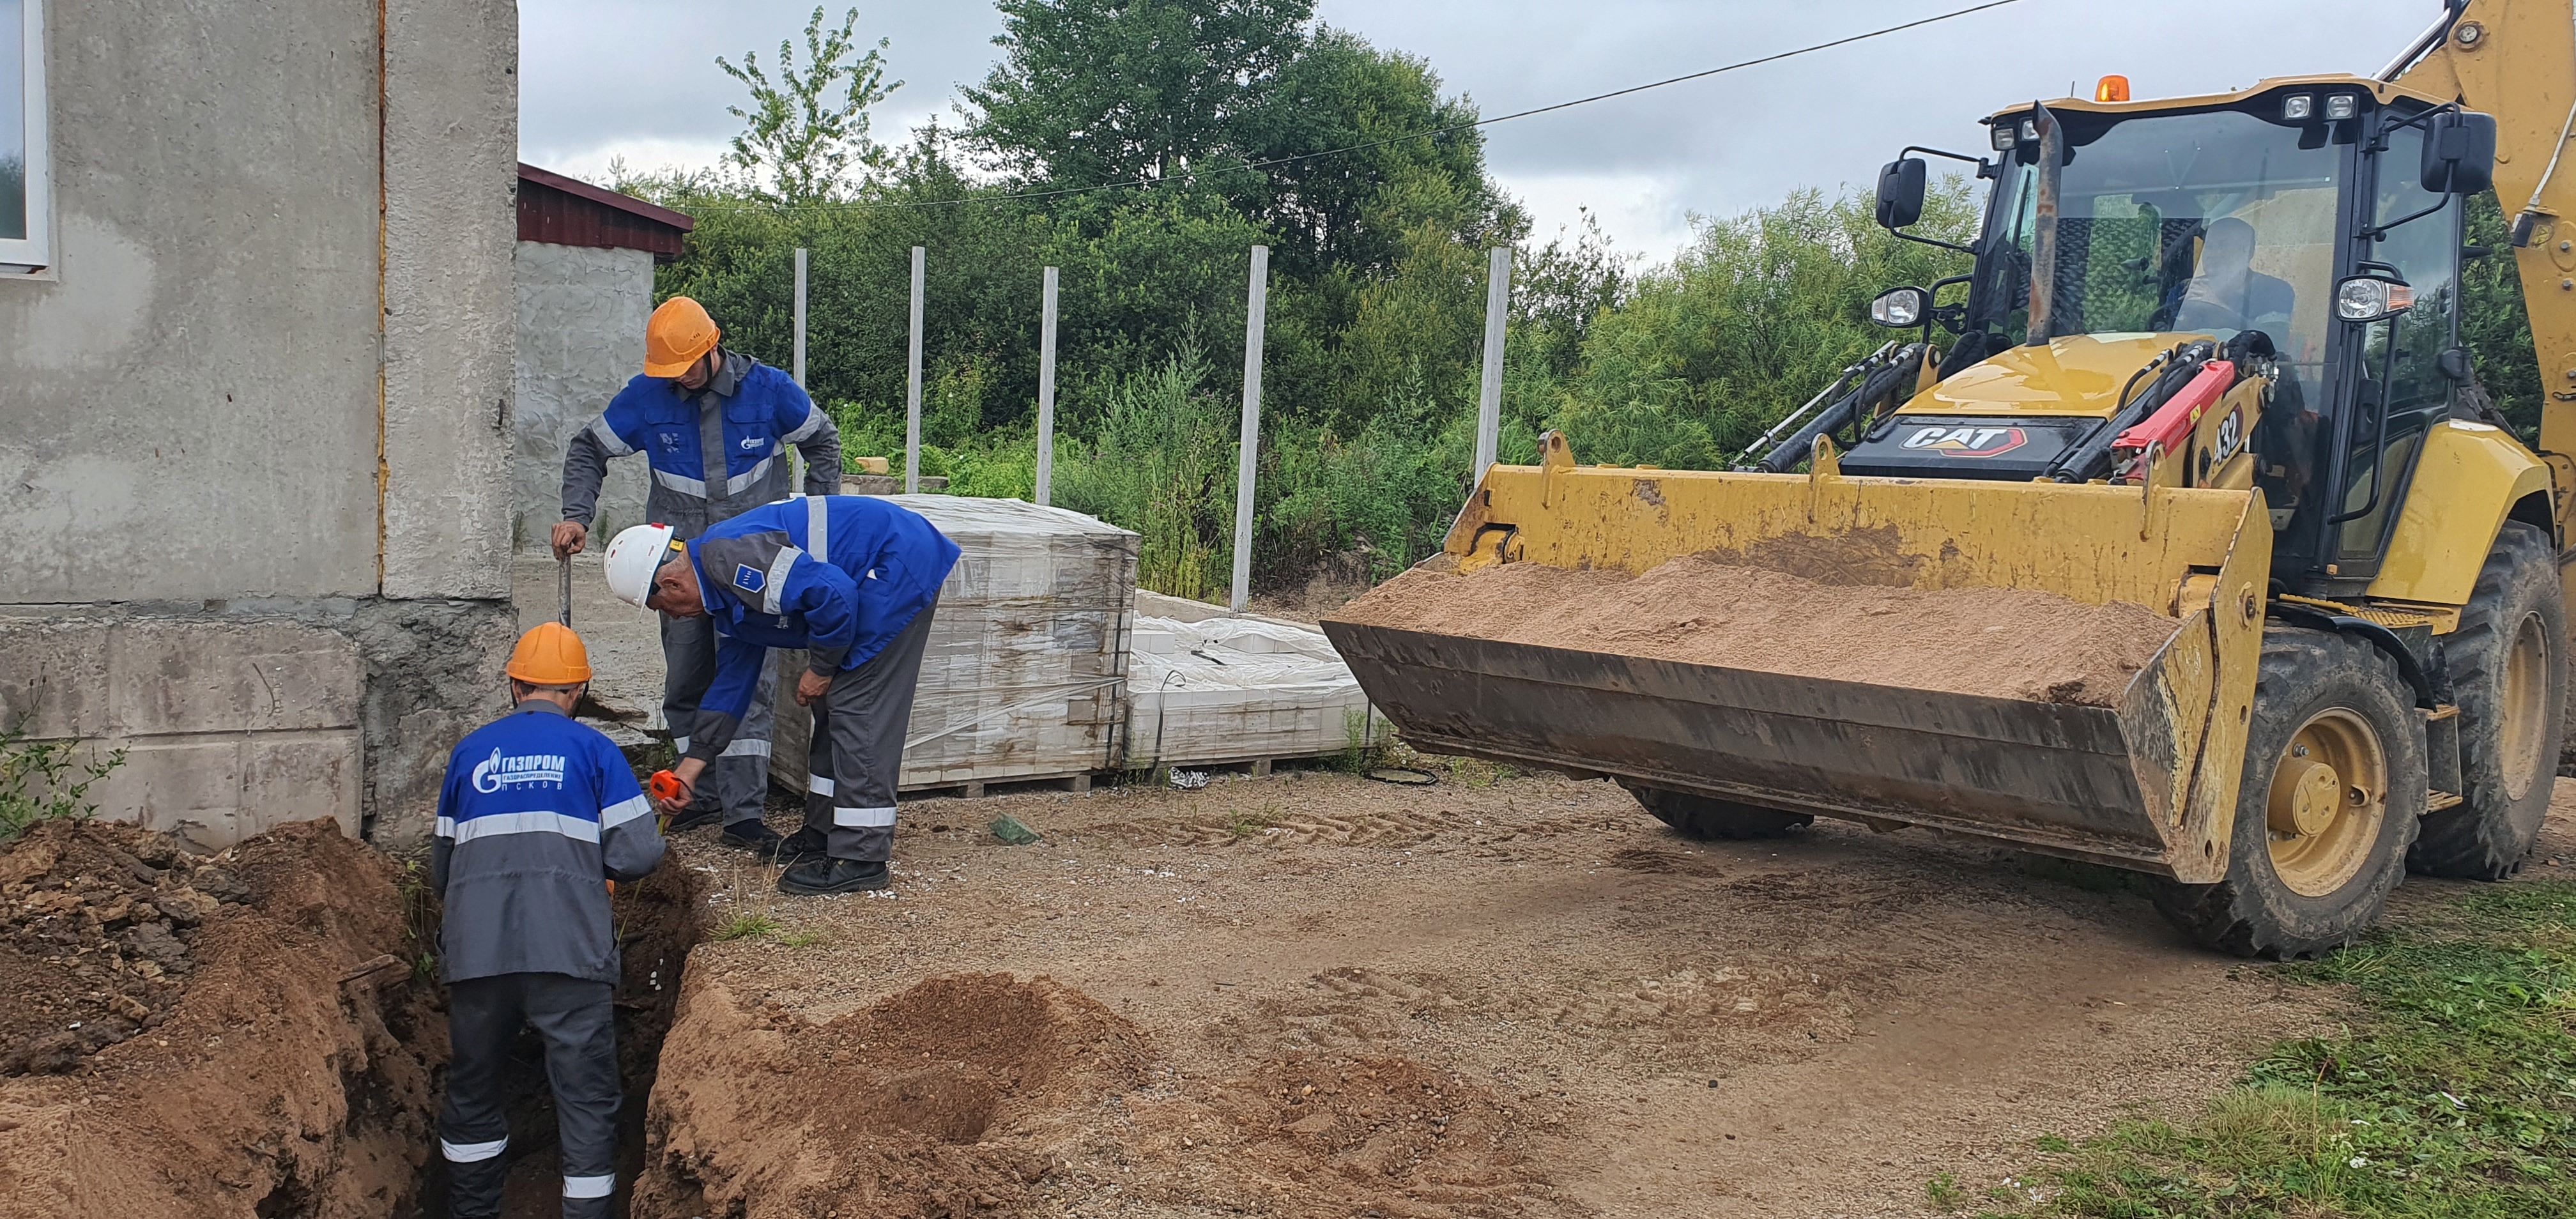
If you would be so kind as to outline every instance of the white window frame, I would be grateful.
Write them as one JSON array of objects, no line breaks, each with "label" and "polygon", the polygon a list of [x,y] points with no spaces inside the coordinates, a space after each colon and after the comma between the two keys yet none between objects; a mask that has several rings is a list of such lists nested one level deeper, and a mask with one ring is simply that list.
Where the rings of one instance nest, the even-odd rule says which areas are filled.
[{"label": "white window frame", "polygon": [[44,0],[22,0],[26,131],[25,176],[27,237],[23,239],[0,238],[0,267],[42,270],[52,266],[51,192],[45,85]]}]

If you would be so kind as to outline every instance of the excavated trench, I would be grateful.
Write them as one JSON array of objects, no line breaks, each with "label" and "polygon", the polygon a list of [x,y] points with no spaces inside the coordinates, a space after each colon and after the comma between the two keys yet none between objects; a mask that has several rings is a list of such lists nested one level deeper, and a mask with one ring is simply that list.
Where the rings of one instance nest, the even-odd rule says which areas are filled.
[{"label": "excavated trench", "polygon": [[[436,915],[418,874],[319,821],[282,827],[210,856],[123,824],[51,822],[0,848],[0,1217],[248,1216],[258,1219],[405,1219],[446,1214],[434,1127],[447,1051],[443,990],[424,972]],[[625,971],[615,1003],[624,1086],[619,1207],[643,1168],[646,1106],[679,1000],[682,963],[699,937],[704,877],[676,865],[620,890],[614,901]],[[534,1037],[518,1046],[508,1216],[554,1216],[561,1208],[554,1118]]]}]

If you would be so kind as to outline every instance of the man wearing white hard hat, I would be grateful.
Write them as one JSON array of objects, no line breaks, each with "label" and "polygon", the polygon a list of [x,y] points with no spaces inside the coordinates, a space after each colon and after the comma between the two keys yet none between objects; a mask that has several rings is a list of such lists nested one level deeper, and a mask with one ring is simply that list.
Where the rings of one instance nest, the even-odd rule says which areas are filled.
[{"label": "man wearing white hard hat", "polygon": [[795,859],[778,880],[780,891],[811,896],[887,888],[902,749],[939,588],[959,558],[960,549],[920,515],[884,500],[857,496],[815,496],[761,506],[711,528],[694,541],[678,541],[666,526],[636,526],[610,544],[606,571],[614,595],[674,617],[710,620],[719,636],[717,671],[688,754],[673,770],[685,789],[664,808],[683,807],[697,778],[723,752],[736,724],[753,706],[755,688],[770,649],[805,649],[809,668],[797,677],[796,699],[815,714],[805,826],[788,838],[780,856]]},{"label": "man wearing white hard hat", "polygon": [[[563,488],[564,517],[550,539],[559,558],[584,550],[608,460],[641,452],[653,468],[646,519],[666,524],[684,541],[745,511],[789,496],[789,446],[801,451],[808,465],[803,487],[810,496],[839,491],[839,437],[835,426],[788,374],[721,347],[721,333],[704,309],[689,297],[674,297],[655,310],[647,327],[645,368],[567,448]],[[764,672],[752,706],[692,806],[675,817],[669,828],[680,831],[723,819],[723,840],[773,860],[782,838],[761,823],[770,749],[769,712],[772,675]],[[716,674],[716,638],[705,620],[665,615],[660,619],[665,662],[664,720],[682,754],[692,750],[705,692]]]}]

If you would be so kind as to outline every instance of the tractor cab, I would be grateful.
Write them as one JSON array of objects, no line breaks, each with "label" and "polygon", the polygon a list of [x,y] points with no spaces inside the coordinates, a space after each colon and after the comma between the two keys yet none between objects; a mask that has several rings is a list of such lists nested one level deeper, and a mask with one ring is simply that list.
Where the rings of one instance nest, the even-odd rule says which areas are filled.
[{"label": "tractor cab", "polygon": [[[2360,591],[2378,571],[2416,462],[2469,367],[2457,344],[2463,194],[2485,188],[2493,167],[2494,121],[2372,79],[2338,76],[2269,81],[2237,94],[2132,104],[2119,78],[2107,78],[2096,99],[2033,103],[1988,118],[1992,159],[1913,148],[1881,172],[1878,218],[1901,238],[1947,244],[1904,231],[1921,217],[1926,153],[1971,163],[1992,185],[1981,230],[1969,275],[1884,294],[1871,309],[1882,326],[1919,329],[1926,345],[1920,390],[1858,431],[1839,466],[1844,473],[1920,477],[2138,481],[2161,458],[2178,486],[2260,486],[2278,536],[2275,574],[2300,576],[2321,595]],[[2194,418],[2163,409],[2195,383],[2204,390]],[[2172,426],[2143,435],[2140,426],[2167,415]]]}]

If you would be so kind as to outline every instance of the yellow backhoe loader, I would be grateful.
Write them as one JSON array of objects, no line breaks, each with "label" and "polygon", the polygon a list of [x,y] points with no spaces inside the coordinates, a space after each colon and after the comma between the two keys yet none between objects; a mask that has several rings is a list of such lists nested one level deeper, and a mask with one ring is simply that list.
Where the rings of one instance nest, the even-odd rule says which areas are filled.
[{"label": "yellow backhoe loader", "polygon": [[[1586,467],[1551,433],[1539,464],[1486,470],[1433,562],[1455,573],[1520,563],[1643,573],[1684,555],[1766,567],[1805,548],[1833,551],[1838,569],[1917,589],[2032,589],[2095,606],[2127,601],[2174,616],[2180,626],[2110,707],[1838,681],[1340,620],[1324,626],[1374,702],[1415,746],[1617,779],[1654,815],[1695,837],[1761,837],[1825,816],[1947,831],[2153,874],[2167,917],[2203,944],[2246,955],[2306,956],[2347,942],[2370,925],[2404,872],[2500,879],[2520,867],[2547,808],[2565,712],[2576,427],[2576,167],[2559,167],[2576,118],[2576,16],[2569,0],[2450,0],[2431,29],[2381,75],[2279,78],[2224,95],[2132,102],[2124,79],[2105,77],[2094,97],[2020,105],[1989,117],[1990,148],[1975,156],[1910,147],[1881,172],[1877,218],[1900,235],[1921,216],[1927,154],[1969,163],[1992,185],[1970,275],[1883,294],[1871,316],[1900,335],[1791,416],[1730,472]],[[2457,333],[2464,258],[2516,257],[2548,397],[2536,452],[2484,404]],[[2493,185],[2514,220],[2512,251],[2463,249],[2463,198]]]}]

